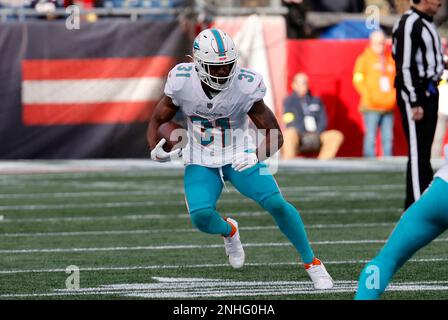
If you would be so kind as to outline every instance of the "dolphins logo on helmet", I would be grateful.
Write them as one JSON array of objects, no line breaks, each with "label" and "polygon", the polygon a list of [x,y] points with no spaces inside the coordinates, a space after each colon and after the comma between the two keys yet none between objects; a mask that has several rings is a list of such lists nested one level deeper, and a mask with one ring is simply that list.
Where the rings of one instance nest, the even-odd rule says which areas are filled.
[{"label": "dolphins logo on helmet", "polygon": [[[233,79],[235,73],[238,54],[236,47],[232,39],[226,33],[219,29],[215,28],[203,30],[195,39],[193,45],[193,57],[197,73],[200,79],[210,87],[216,90],[223,90],[229,87]],[[220,76],[212,75],[211,70],[212,66],[230,65],[230,71],[228,75],[224,76]]]}]

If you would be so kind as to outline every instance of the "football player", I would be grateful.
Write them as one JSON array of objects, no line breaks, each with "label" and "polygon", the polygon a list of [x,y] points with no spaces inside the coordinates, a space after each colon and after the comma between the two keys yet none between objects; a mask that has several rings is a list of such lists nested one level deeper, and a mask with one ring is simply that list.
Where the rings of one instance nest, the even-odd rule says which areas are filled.
[{"label": "football player", "polygon": [[[233,268],[241,268],[245,260],[245,254],[240,239],[238,222],[231,218],[222,218],[216,210],[216,204],[226,180],[231,182],[239,192],[255,201],[273,216],[280,229],[292,243],[300,254],[305,267],[316,289],[332,289],[333,281],[320,260],[316,258],[310,245],[299,212],[284,199],[273,176],[266,170],[266,166],[262,161],[277,152],[283,142],[279,125],[274,115],[263,101],[266,91],[262,76],[255,71],[237,66],[238,52],[232,39],[223,31],[215,28],[202,31],[195,39],[193,45],[193,62],[177,64],[169,73],[164,91],[165,95],[154,110],[148,129],[147,138],[151,152],[151,159],[162,162],[182,156],[185,164],[184,185],[186,203],[192,222],[200,231],[211,234],[223,235],[226,253]],[[188,119],[188,142],[184,150],[178,149],[167,152],[162,149],[166,139],[157,140],[158,129],[160,125],[171,120],[180,108]],[[257,149],[248,132],[249,117],[259,130],[265,130],[263,141]]]},{"label": "football player", "polygon": [[389,283],[392,277],[407,260],[420,249],[428,244],[446,230],[448,229],[448,145],[445,145],[445,150],[446,164],[436,173],[432,182],[423,194],[421,198],[410,207],[402,216],[385,245],[374,259],[368,263],[361,272],[355,299],[360,300],[369,300],[378,299],[384,291]]}]

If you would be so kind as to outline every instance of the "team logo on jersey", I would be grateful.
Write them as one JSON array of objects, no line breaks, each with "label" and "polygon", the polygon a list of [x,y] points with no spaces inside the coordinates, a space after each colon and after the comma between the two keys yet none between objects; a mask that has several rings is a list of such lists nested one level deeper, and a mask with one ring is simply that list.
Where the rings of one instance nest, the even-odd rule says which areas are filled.
[{"label": "team logo on jersey", "polygon": [[199,50],[200,49],[199,44],[197,41],[194,41],[194,43],[193,48],[197,50]]},{"label": "team logo on jersey", "polygon": [[213,104],[211,103],[207,103],[207,107],[208,109],[212,109],[213,108]]}]

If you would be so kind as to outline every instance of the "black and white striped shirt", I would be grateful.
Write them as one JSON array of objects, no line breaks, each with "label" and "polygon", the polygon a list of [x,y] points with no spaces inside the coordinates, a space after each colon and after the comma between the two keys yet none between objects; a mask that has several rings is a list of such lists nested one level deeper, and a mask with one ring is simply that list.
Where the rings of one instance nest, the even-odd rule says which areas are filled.
[{"label": "black and white striped shirt", "polygon": [[410,99],[411,106],[421,105],[420,100],[424,94],[430,81],[438,82],[443,73],[444,67],[442,45],[432,18],[414,8],[410,9],[396,23],[393,30],[393,54],[396,64],[396,79],[395,84],[397,88],[406,92]]}]

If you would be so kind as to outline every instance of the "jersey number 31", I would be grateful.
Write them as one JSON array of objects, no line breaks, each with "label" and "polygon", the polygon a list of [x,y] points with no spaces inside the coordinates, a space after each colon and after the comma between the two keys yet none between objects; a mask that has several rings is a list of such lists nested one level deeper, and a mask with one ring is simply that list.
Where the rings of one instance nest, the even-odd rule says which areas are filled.
[{"label": "jersey number 31", "polygon": [[201,132],[200,134],[195,131],[194,137],[197,142],[204,146],[207,146],[214,142],[214,137],[212,133],[213,128],[217,128],[220,130],[222,146],[223,148],[229,146],[231,141],[231,137],[230,122],[229,118],[220,118],[213,121],[210,121],[204,118],[197,116],[191,116],[190,118],[193,124],[200,123],[201,127]]}]

